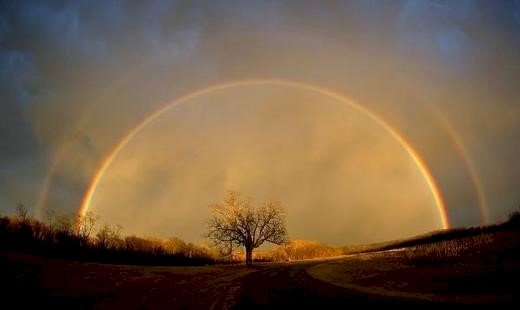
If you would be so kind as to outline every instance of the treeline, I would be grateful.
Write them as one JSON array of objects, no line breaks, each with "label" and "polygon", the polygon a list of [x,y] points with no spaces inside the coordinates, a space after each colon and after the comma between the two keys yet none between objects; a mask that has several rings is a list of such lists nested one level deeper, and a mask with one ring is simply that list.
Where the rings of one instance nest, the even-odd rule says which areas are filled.
[{"label": "treeline", "polygon": [[121,264],[150,265],[199,265],[212,264],[217,261],[215,253],[212,249],[185,242],[178,238],[163,239],[132,236],[121,236],[121,227],[117,226],[104,225],[96,231],[95,227],[99,218],[91,213],[87,213],[84,217],[76,216],[57,215],[52,212],[48,213],[45,221],[40,221],[29,216],[27,210],[24,206],[18,205],[16,216],[0,216],[0,251],[12,251],[55,258],[70,259],[97,262]]},{"label": "treeline", "polygon": [[302,240],[293,240],[286,244],[279,246],[275,248],[271,251],[271,256],[274,261],[291,261],[307,259],[320,258],[330,257],[335,256],[343,254],[342,253],[341,249],[325,245],[320,242],[316,241]]},{"label": "treeline", "polygon": [[[88,213],[84,216],[58,214],[48,211],[43,222],[29,216],[27,210],[23,205],[19,205],[15,216],[0,216],[0,251],[11,251],[54,258],[117,264],[152,265],[202,265],[220,263],[239,263],[245,261],[245,254],[241,248],[225,253],[219,248],[202,246],[189,243],[175,237],[164,239],[152,237],[122,236],[120,226],[112,226],[107,224],[97,227],[100,219],[92,213]],[[307,259],[329,257],[343,254],[342,249],[328,246],[316,241],[294,240],[268,250],[255,252],[253,259],[258,262],[280,262]]]},{"label": "treeline", "polygon": [[[343,253],[341,248],[328,246],[318,241],[300,240],[293,240],[268,250],[253,252],[253,260],[259,262],[281,262],[294,261],[308,259],[332,257],[335,256],[342,255]],[[245,260],[245,253],[239,249],[233,253],[232,258],[234,262],[239,262]]]}]

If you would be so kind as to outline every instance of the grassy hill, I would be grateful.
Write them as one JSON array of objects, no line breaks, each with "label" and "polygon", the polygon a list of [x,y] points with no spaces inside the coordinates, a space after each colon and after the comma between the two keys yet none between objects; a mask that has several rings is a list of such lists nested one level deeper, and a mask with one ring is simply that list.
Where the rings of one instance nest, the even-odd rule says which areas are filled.
[{"label": "grassy hill", "polygon": [[[424,248],[428,246],[436,246],[452,244],[459,244],[459,247],[467,247],[476,246],[479,242],[476,240],[481,239],[481,245],[490,242],[489,238],[497,237],[503,235],[504,239],[511,241],[518,241],[516,237],[520,232],[520,213],[516,212],[511,215],[509,220],[503,223],[480,226],[452,228],[435,231],[422,234],[412,237],[398,240],[394,240],[370,244],[356,245],[341,247],[342,253],[348,255],[348,254],[363,253],[390,250],[408,247]],[[462,246],[462,243],[469,243],[472,238],[474,245],[466,245]]]}]

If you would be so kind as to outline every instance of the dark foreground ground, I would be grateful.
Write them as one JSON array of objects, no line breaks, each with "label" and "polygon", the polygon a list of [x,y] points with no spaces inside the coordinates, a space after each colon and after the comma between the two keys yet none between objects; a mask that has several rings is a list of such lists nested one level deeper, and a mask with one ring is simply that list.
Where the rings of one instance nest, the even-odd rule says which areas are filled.
[{"label": "dark foreground ground", "polygon": [[13,304],[12,308],[115,309],[206,309],[309,308],[344,308],[354,305],[375,304],[408,305],[481,304],[517,307],[520,303],[520,262],[514,260],[495,262],[474,261],[465,263],[433,266],[412,266],[403,261],[400,250],[368,254],[360,254],[328,260],[320,260],[286,263],[259,264],[248,269],[243,266],[172,267],[147,267],[97,264],[50,259],[13,253],[0,254],[1,299],[4,305]]}]

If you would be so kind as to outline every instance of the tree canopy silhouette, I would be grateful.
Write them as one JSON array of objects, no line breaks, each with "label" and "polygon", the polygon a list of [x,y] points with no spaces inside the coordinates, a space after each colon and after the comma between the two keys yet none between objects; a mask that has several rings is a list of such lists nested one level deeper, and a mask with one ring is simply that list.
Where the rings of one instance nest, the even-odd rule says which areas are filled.
[{"label": "tree canopy silhouette", "polygon": [[279,203],[268,201],[257,207],[252,206],[250,199],[243,199],[239,193],[230,191],[227,195],[223,204],[215,204],[211,205],[212,216],[208,223],[208,227],[209,231],[207,236],[217,245],[227,247],[231,246],[244,247],[246,254],[246,265],[250,266],[252,263],[252,254],[254,249],[259,247],[265,242],[280,244],[284,243],[287,239],[287,234],[284,213],[282,208]]}]

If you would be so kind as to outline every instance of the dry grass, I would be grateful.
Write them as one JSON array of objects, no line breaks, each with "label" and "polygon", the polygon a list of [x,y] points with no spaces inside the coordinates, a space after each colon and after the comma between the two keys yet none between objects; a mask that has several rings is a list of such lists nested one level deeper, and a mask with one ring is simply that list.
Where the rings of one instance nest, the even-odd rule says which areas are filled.
[{"label": "dry grass", "polygon": [[495,232],[483,233],[479,235],[456,239],[446,240],[430,243],[420,244],[411,248],[404,252],[408,263],[415,265],[424,264],[440,264],[455,263],[473,259],[486,260],[498,260],[513,255],[519,251],[520,245],[520,233],[513,231],[505,232]]}]

